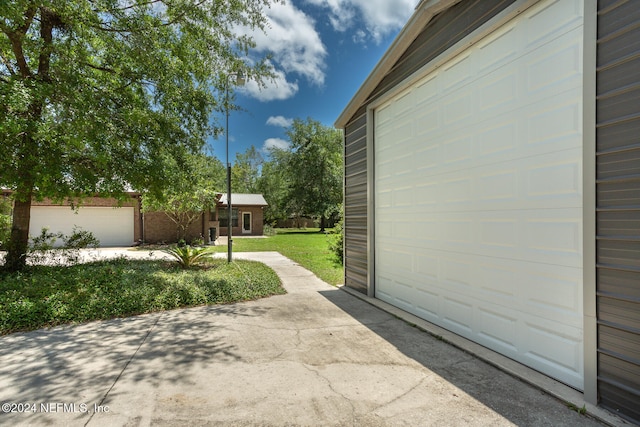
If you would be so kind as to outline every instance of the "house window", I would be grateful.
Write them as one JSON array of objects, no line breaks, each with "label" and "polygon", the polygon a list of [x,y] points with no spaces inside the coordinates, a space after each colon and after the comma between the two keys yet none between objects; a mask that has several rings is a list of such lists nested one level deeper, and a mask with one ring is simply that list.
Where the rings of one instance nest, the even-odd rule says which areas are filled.
[{"label": "house window", "polygon": [[[218,211],[219,225],[221,228],[226,227],[228,227],[228,208],[224,208]],[[232,227],[238,227],[238,209],[236,208],[232,208]]]}]

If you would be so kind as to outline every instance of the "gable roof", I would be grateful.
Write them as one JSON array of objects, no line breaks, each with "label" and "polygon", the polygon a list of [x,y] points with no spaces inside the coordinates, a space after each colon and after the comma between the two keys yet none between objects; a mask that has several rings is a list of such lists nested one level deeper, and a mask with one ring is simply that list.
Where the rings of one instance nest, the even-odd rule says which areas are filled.
[{"label": "gable roof", "polygon": [[[231,200],[232,206],[268,206],[268,204],[264,198],[262,194],[248,194],[232,193]],[[218,204],[227,206],[227,193],[221,194]]]},{"label": "gable roof", "polygon": [[416,38],[428,23],[438,14],[450,8],[462,0],[422,0],[415,9],[414,13],[362,85],[337,119],[335,123],[335,128],[344,128],[348,122],[358,109],[362,106],[385,76],[392,68],[405,51]]}]

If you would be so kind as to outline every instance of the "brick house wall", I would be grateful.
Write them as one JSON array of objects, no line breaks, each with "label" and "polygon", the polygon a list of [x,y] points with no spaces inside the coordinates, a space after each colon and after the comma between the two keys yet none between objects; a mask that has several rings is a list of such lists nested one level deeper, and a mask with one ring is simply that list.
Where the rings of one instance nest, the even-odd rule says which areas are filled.
[{"label": "brick house wall", "polygon": [[[146,212],[143,214],[144,234],[144,243],[175,243],[178,239],[178,225],[173,221],[163,212]],[[205,238],[203,231],[203,214],[200,214],[198,218],[189,227],[186,233],[185,240],[189,242],[200,237]]]},{"label": "brick house wall", "polygon": [[[258,236],[263,235],[264,228],[263,221],[264,223],[263,208],[260,206],[233,206],[233,208],[238,210],[238,227],[232,227],[232,232],[233,236]],[[251,212],[251,233],[244,233],[242,229],[242,214],[246,212]],[[227,226],[219,227],[219,236],[227,236]],[[217,209],[221,210],[226,209],[226,206],[218,206]]]}]

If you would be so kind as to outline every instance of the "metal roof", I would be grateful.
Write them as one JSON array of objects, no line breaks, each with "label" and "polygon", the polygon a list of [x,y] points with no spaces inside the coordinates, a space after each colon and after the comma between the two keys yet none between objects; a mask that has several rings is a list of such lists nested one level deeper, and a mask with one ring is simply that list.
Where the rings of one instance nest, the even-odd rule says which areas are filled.
[{"label": "metal roof", "polygon": [[[264,198],[262,194],[248,194],[232,193],[231,198],[231,202],[232,206],[268,206],[268,204]],[[221,195],[218,203],[226,207],[227,203],[227,194],[225,193]]]}]

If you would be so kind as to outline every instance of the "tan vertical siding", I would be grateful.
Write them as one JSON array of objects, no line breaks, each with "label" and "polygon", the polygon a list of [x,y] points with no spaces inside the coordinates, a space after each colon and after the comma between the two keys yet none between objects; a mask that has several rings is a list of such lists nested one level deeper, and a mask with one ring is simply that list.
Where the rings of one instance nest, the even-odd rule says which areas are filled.
[{"label": "tan vertical siding", "polygon": [[347,125],[345,133],[345,189],[344,218],[345,240],[344,245],[345,285],[362,292],[367,293],[367,211],[368,195],[367,191],[366,128],[367,122],[365,109],[360,109],[357,116]]},{"label": "tan vertical siding", "polygon": [[598,23],[597,80],[597,151],[596,155],[597,181],[596,191],[597,203],[597,238],[596,251],[598,346],[598,393],[601,405],[636,422],[640,422],[640,71],[640,5],[635,1],[600,0],[599,4]]}]

